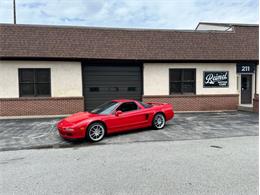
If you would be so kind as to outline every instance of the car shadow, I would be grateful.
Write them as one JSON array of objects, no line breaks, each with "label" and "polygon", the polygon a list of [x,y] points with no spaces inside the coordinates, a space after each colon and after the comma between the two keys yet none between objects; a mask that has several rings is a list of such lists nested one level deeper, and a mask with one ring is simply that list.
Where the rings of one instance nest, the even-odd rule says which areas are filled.
[{"label": "car shadow", "polygon": [[[159,131],[150,127],[146,127],[148,128],[135,129],[124,131],[114,133],[110,133],[110,134],[105,136],[104,139],[105,140],[106,138],[111,139],[118,137],[141,133],[145,132],[146,131]],[[77,147],[83,146],[90,145],[88,146],[95,145],[102,145],[109,144],[106,142],[102,142],[102,140],[99,142],[91,142],[86,139],[82,138],[83,139],[76,139],[74,140],[61,138],[64,140],[70,145],[68,146]],[[168,127],[166,126],[171,126],[171,124],[166,124],[164,128]]]},{"label": "car shadow", "polygon": [[[104,139],[109,138],[109,139],[114,137],[125,136],[133,134],[136,134],[141,133],[147,131],[158,131],[154,129],[153,130],[150,126],[149,128],[145,128],[129,130],[120,132],[113,133],[109,133],[111,134],[105,136]],[[107,143],[97,142],[93,143],[85,139],[67,139],[61,138],[65,141],[71,145],[75,146],[79,146],[85,144],[83,145],[87,144],[91,145],[96,144],[105,144]]]},{"label": "car shadow", "polygon": [[108,135],[105,135],[107,136],[103,139],[108,138],[122,136],[124,136],[132,134],[136,134],[141,133],[147,131],[153,131],[156,129],[146,128],[142,128],[140,129],[136,129],[124,131],[112,133]]},{"label": "car shadow", "polygon": [[83,138],[81,139],[72,139],[64,138],[60,137],[61,139],[67,143],[71,144],[72,145],[76,145],[74,146],[79,145],[80,145],[87,142],[87,140]]}]

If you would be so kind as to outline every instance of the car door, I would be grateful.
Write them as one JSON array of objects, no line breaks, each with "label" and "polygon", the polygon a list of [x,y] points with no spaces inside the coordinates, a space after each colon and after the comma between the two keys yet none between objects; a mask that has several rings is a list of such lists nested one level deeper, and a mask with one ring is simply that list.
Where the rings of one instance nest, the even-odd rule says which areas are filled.
[{"label": "car door", "polygon": [[108,122],[107,120],[108,126],[110,126],[110,130],[113,132],[126,130],[130,129],[139,128],[143,127],[147,122],[147,117],[145,113],[144,114],[144,109],[140,107],[134,102],[124,102],[126,103],[122,103],[116,110],[117,111],[122,111],[122,113],[118,115],[115,115],[114,113],[113,118],[112,116]]}]

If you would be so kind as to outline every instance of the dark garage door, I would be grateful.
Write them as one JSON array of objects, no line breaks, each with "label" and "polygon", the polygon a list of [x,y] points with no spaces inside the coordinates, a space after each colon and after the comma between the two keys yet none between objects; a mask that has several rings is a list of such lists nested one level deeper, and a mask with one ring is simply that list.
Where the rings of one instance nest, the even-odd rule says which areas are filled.
[{"label": "dark garage door", "polygon": [[91,110],[97,106],[105,102],[110,100],[123,98],[128,99],[134,99],[141,100],[142,92],[142,75],[141,66],[133,65],[126,65],[122,64],[121,66],[119,65],[83,65],[83,90],[85,101],[85,110]]}]

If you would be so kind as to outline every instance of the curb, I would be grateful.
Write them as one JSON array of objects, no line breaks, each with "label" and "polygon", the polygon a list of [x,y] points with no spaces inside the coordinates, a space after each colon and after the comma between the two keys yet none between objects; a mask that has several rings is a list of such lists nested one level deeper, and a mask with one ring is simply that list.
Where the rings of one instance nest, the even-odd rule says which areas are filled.
[{"label": "curb", "polygon": [[55,149],[60,148],[67,148],[75,146],[71,144],[48,144],[46,145],[32,146],[20,147],[16,148],[12,147],[1,148],[0,151],[0,152],[9,151],[25,150],[36,149],[49,149],[53,148],[53,149],[57,148]]},{"label": "curb", "polygon": [[163,140],[148,140],[140,141],[126,142],[106,143],[98,142],[100,143],[95,143],[85,142],[77,144],[61,143],[63,144],[51,144],[36,146],[32,146],[15,148],[11,147],[3,148],[0,149],[0,152],[11,151],[25,150],[38,149],[58,149],[67,148],[86,147],[95,146],[114,145],[120,145],[129,144],[140,143],[159,142],[171,142],[190,141],[209,140],[224,139],[228,139],[244,137],[259,137],[259,133],[258,135],[242,135],[226,137],[216,137],[208,138],[188,139],[183,139],[173,140],[169,139]]},{"label": "curb", "polygon": [[15,119],[19,119],[17,120],[22,119],[41,119],[56,118],[63,118],[68,116],[70,115],[34,115],[30,116],[6,116],[0,117],[0,120],[4,120]]}]

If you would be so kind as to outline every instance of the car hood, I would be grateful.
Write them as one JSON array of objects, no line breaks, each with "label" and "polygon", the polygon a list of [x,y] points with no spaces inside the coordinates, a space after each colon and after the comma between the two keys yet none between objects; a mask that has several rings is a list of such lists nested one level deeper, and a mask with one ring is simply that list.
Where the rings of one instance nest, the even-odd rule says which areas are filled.
[{"label": "car hood", "polygon": [[63,122],[71,124],[75,124],[87,119],[92,118],[100,115],[96,114],[94,114],[87,112],[79,112],[77,113],[76,113],[62,120]]}]

